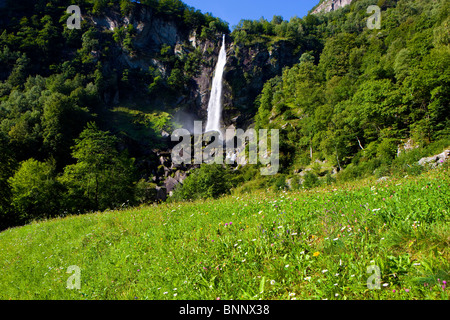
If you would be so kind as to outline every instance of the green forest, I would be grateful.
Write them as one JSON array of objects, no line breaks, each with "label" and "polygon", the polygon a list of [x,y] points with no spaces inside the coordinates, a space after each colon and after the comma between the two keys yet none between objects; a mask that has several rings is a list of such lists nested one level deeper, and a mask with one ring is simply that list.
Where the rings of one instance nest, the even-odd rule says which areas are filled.
[{"label": "green forest", "polygon": [[[0,229],[23,225],[34,220],[133,206],[154,202],[147,192],[156,186],[152,178],[159,165],[157,156],[147,154],[141,150],[170,149],[170,143],[160,135],[162,131],[170,132],[175,126],[172,120],[178,98],[190,95],[193,79],[199,76],[200,66],[210,63],[201,51],[185,41],[179,54],[169,45],[149,49],[150,58],[160,61],[164,68],[121,68],[115,60],[119,53],[131,57],[139,56],[143,50],[136,41],[138,32],[133,25],[102,31],[92,22],[110,11],[125,17],[145,6],[154,16],[174,24],[186,38],[195,33],[199,42],[225,35],[234,46],[234,71],[226,77],[234,97],[246,93],[245,100],[235,108],[255,128],[280,129],[281,170],[275,177],[258,177],[258,166],[239,167],[201,166],[177,188],[171,201],[216,197],[233,190],[240,192],[268,188],[277,190],[310,188],[322,184],[332,184],[372,176],[379,178],[396,173],[417,174],[424,169],[417,165],[419,158],[441,152],[450,145],[449,117],[450,93],[450,2],[443,0],[359,0],[337,11],[287,20],[275,15],[272,20],[243,20],[232,30],[227,22],[191,7],[178,0],[148,0],[137,3],[127,0],[77,0],[85,17],[79,30],[67,28],[69,0],[35,1],[7,0],[5,8],[0,11]],[[239,66],[247,49],[272,52],[281,45],[294,57],[277,72],[265,73],[264,68],[256,63],[250,69]],[[367,6],[377,4],[382,10],[381,30],[367,29]],[[418,148],[399,156],[397,148],[410,140]],[[264,80],[252,92],[243,91],[257,76]],[[126,107],[140,102],[148,109],[144,113]],[[308,170],[305,177],[302,182],[297,173]],[[114,100],[118,100],[121,106],[114,109]],[[214,56],[212,49],[206,56]]]},{"label": "green forest", "polygon": [[[168,64],[172,70],[169,76],[164,77],[154,68],[147,70],[113,70],[103,65],[114,59],[115,52],[110,47],[115,46],[122,50],[133,51],[133,27],[121,28],[109,33],[101,33],[85,19],[80,30],[67,28],[66,22],[70,15],[66,10],[71,1],[7,1],[7,5],[0,11],[0,128],[0,224],[1,228],[26,223],[34,219],[113,208],[125,204],[137,204],[139,200],[140,173],[132,156],[128,153],[129,143],[116,127],[106,124],[105,112],[108,108],[108,93],[121,89],[125,96],[151,100],[154,92],[161,92],[170,97],[175,95],[185,84],[195,71],[198,54],[194,52],[182,62],[165,46],[157,49],[157,56]],[[221,20],[187,6],[178,0],[156,1],[148,0],[140,4],[150,7],[155,15],[176,22],[180,29],[197,31],[204,37],[217,32],[229,32],[228,25]],[[101,16],[105,10],[115,9],[123,15],[128,14],[137,4],[130,1],[79,1],[78,4],[88,16]],[[159,113],[140,121],[148,124],[144,139],[148,139],[150,148],[162,144],[153,128],[164,128],[168,120],[168,113]]]}]

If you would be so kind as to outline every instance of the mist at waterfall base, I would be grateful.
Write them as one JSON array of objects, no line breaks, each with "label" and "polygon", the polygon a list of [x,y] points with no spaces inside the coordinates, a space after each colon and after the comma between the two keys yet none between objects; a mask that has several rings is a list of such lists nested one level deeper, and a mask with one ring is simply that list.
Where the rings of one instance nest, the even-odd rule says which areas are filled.
[{"label": "mist at waterfall base", "polygon": [[201,119],[200,119],[192,113],[181,110],[178,110],[173,116],[173,117],[172,121],[176,128],[177,127],[181,126],[183,128],[187,130],[192,134],[194,134],[194,127],[195,129],[194,122],[197,121],[201,121]]}]

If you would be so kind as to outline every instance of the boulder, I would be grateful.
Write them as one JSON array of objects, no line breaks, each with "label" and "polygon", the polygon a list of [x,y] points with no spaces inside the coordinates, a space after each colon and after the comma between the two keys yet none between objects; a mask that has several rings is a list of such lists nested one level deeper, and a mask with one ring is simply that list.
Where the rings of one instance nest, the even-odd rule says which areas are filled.
[{"label": "boulder", "polygon": [[160,164],[164,166],[168,166],[170,164],[170,160],[166,157],[162,156],[160,156],[159,160]]},{"label": "boulder", "polygon": [[167,191],[165,187],[158,187],[158,186],[156,187],[157,195],[156,194],[157,201],[164,202],[167,200]]},{"label": "boulder", "polygon": [[443,153],[429,157],[423,158],[418,161],[419,165],[424,166],[428,165],[434,168],[438,166],[447,161],[450,157],[450,149],[446,150]]},{"label": "boulder", "polygon": [[299,173],[300,178],[301,177],[303,177],[309,172],[313,170],[310,168],[308,168],[304,170]]},{"label": "boulder", "polygon": [[408,139],[407,141],[402,144],[401,143],[398,147],[397,154],[398,158],[404,151],[405,153],[413,150],[419,148],[419,145],[415,143],[412,139]]},{"label": "boulder", "polygon": [[175,173],[174,179],[180,183],[183,183],[184,181],[187,177],[187,172],[179,170],[178,169]]},{"label": "boulder", "polygon": [[176,187],[179,183],[180,182],[171,177],[169,177],[165,180],[164,185],[165,183],[165,188],[167,192],[167,193],[171,193]]},{"label": "boulder", "polygon": [[170,176],[170,174],[171,170],[167,167],[164,167],[164,177],[166,178]]}]

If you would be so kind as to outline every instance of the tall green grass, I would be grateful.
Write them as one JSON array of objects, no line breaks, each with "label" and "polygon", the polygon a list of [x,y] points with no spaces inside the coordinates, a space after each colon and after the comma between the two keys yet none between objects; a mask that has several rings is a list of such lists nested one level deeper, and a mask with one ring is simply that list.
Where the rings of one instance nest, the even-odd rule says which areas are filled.
[{"label": "tall green grass", "polygon": [[[234,299],[449,299],[449,288],[442,282],[450,280],[450,226],[449,221],[450,177],[447,165],[422,175],[380,182],[370,178],[361,182],[297,192],[273,192],[271,187],[267,191],[228,196],[217,200],[177,203],[69,217],[40,222],[2,232],[0,236],[0,299]],[[66,271],[72,264],[81,268],[81,290],[70,290],[66,288],[70,275]],[[381,290],[369,290],[366,284],[371,275],[366,269],[372,265],[379,267],[381,272]]]}]

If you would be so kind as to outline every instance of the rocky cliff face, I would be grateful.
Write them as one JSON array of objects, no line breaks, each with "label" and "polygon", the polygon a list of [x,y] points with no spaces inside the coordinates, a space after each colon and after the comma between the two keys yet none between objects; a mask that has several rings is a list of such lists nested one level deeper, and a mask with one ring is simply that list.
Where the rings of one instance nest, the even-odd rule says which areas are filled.
[{"label": "rocky cliff face", "polygon": [[312,12],[313,14],[322,13],[328,13],[326,12],[334,11],[338,9],[348,5],[352,3],[355,0],[325,0]]},{"label": "rocky cliff face", "polygon": [[[158,68],[162,75],[167,77],[169,71],[166,64],[157,58],[162,45],[170,45],[175,55],[180,56],[186,55],[198,49],[201,53],[201,61],[198,74],[191,79],[189,85],[189,93],[176,97],[169,107],[179,109],[182,116],[188,115],[194,120],[205,120],[207,116],[207,109],[214,71],[221,45],[222,34],[218,34],[208,39],[200,39],[195,31],[181,29],[176,21],[167,19],[154,14],[151,8],[138,4],[129,15],[124,17],[117,10],[111,9],[99,17],[85,17],[101,31],[112,32],[119,28],[132,25],[136,31],[136,35],[133,40],[134,52],[130,53],[125,50],[115,48],[111,69],[115,69],[119,72],[124,69],[140,69],[145,71],[152,67]],[[254,100],[260,93],[266,81],[281,73],[283,67],[292,65],[298,61],[300,54],[293,54],[294,48],[290,48],[288,42],[280,41],[268,49],[264,45],[240,46],[234,44],[232,38],[227,35],[227,63],[225,71],[223,92],[224,114],[224,122],[225,126],[234,125],[245,129],[250,123],[254,114]],[[108,101],[112,103],[117,99],[118,93],[112,93]]]},{"label": "rocky cliff face", "polygon": [[[113,59],[109,61],[109,68],[120,72],[125,69],[147,71],[151,68],[157,68],[164,78],[170,77],[170,69],[165,61],[160,59],[159,54],[163,45],[170,46],[173,54],[179,57],[187,55],[195,50],[200,50],[202,58],[198,74],[189,81],[189,94],[180,94],[172,99],[168,109],[181,109],[181,114],[190,114],[194,120],[205,119],[207,115],[207,108],[214,69],[220,47],[221,34],[212,39],[199,40],[195,31],[182,29],[176,21],[169,18],[156,15],[151,8],[141,5],[136,5],[133,11],[127,16],[122,16],[118,10],[111,9],[106,11],[102,16],[84,18],[96,26],[99,31],[108,32],[113,32],[119,28],[132,25],[137,33],[133,39],[133,52],[131,53],[116,45],[111,49],[115,51]],[[108,97],[107,102],[114,104],[114,97]]]},{"label": "rocky cliff face", "polygon": [[[181,29],[178,22],[169,18],[156,15],[151,8],[141,5],[136,5],[132,12],[124,18],[118,9],[110,8],[101,16],[82,17],[100,31],[106,34],[126,26],[133,25],[135,32],[133,40],[133,52],[129,52],[115,43],[110,44],[110,59],[104,63],[104,67],[116,73],[118,79],[124,70],[131,69],[146,71],[150,68],[157,68],[164,77],[168,77],[171,70],[159,54],[163,45],[169,45],[175,56],[183,57],[197,50],[202,54],[197,74],[189,80],[187,92],[180,92],[163,102],[157,95],[151,103],[160,105],[173,115],[175,120],[184,125],[189,121],[192,125],[194,120],[203,120],[206,126],[207,110],[213,76],[221,45],[222,34],[217,34],[207,39],[201,39],[194,30]],[[268,47],[260,43],[247,46],[233,43],[232,38],[227,34],[227,64],[225,68],[223,94],[224,111],[223,115],[224,125],[245,129],[252,123],[256,109],[254,105],[255,98],[259,95],[266,81],[282,73],[283,67],[295,64],[301,55],[285,41],[281,40]],[[171,163],[169,150],[149,150],[145,145],[137,147],[141,150],[146,150],[140,160],[141,166],[145,166],[151,174],[147,177],[157,184],[157,198],[163,200],[172,191],[176,184],[182,183],[189,171],[196,166],[178,167]],[[123,95],[118,90],[107,94],[104,101],[109,105],[118,104]],[[166,140],[170,133],[164,133]],[[185,128],[190,129],[188,124]]]},{"label": "rocky cliff face", "polygon": [[106,11],[104,15],[92,17],[82,17],[97,27],[99,31],[113,32],[117,29],[123,27],[125,28],[132,25],[136,31],[136,35],[133,41],[135,52],[131,54],[125,50],[117,50],[114,60],[115,67],[119,69],[126,68],[147,70],[152,66],[157,66],[164,75],[165,69],[163,64],[155,58],[156,53],[160,50],[162,44],[168,44],[173,48],[183,40],[174,21],[166,20],[154,15],[151,8],[144,6],[137,6],[130,15],[124,17],[117,10],[111,9]]}]

